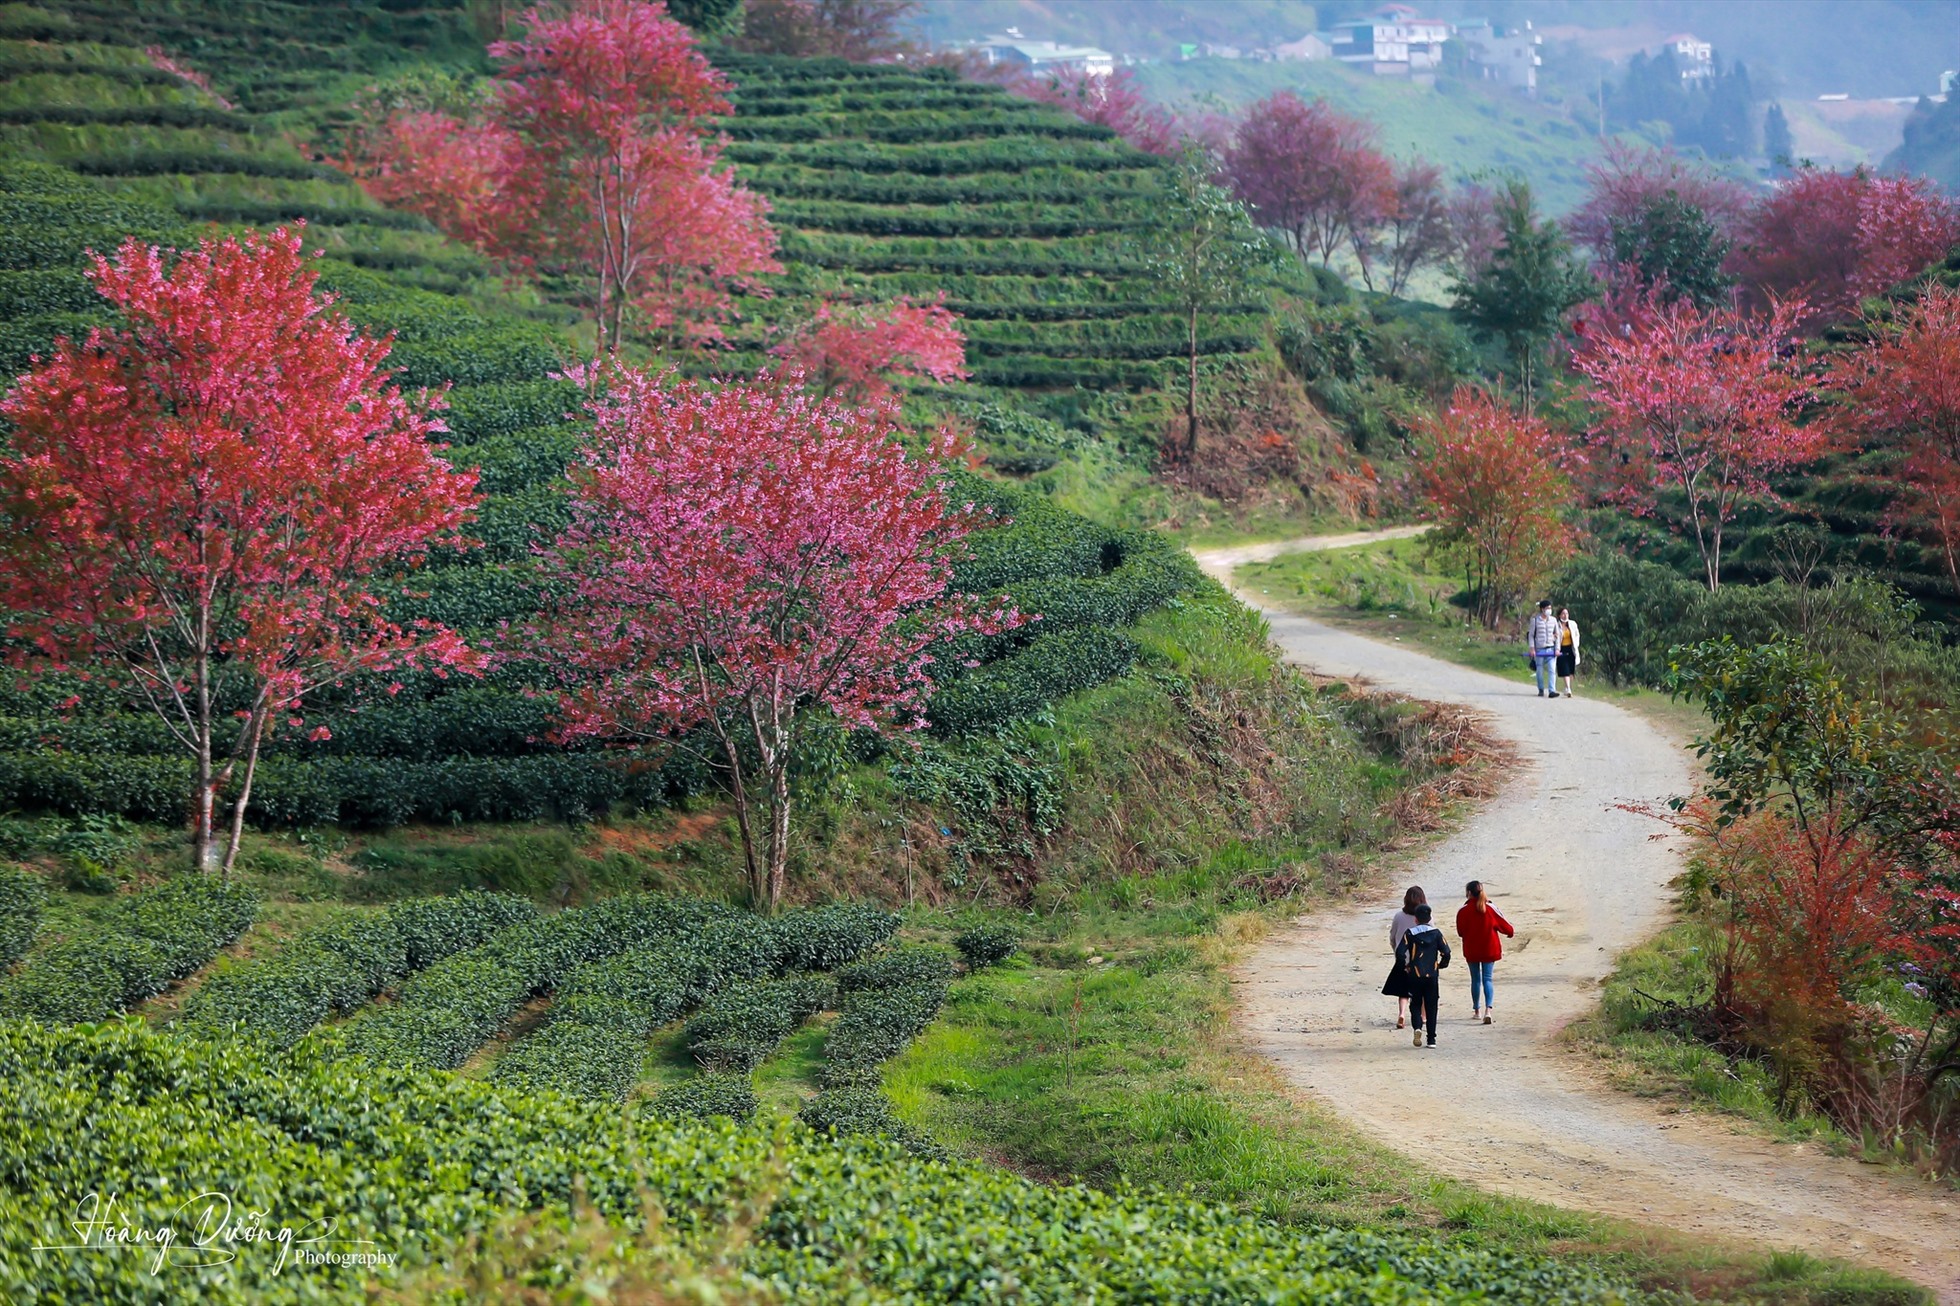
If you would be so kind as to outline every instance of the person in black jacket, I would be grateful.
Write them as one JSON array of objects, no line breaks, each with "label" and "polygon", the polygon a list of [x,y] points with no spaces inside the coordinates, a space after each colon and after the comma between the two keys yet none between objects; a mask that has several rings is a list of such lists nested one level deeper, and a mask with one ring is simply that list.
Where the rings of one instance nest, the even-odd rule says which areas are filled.
[{"label": "person in black jacket", "polygon": [[1397,951],[1398,963],[1403,967],[1410,993],[1410,1020],[1414,1046],[1424,1046],[1424,1020],[1427,1024],[1427,1046],[1435,1047],[1441,970],[1451,964],[1451,951],[1441,931],[1431,923],[1433,909],[1426,902],[1415,909],[1416,924],[1409,929]]}]

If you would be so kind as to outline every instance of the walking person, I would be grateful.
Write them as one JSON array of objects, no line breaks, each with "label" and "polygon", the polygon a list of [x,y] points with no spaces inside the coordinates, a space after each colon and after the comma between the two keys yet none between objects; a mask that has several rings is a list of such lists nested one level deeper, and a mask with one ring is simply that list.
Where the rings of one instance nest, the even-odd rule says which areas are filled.
[{"label": "walking person", "polygon": [[1417,923],[1416,909],[1426,904],[1426,895],[1420,887],[1412,886],[1406,890],[1401,909],[1392,916],[1389,928],[1389,940],[1391,951],[1396,957],[1382,989],[1383,994],[1398,997],[1397,1030],[1406,1027],[1405,1010],[1411,994],[1407,976],[1399,960],[1400,946],[1409,929]]},{"label": "walking person", "polygon": [[1466,885],[1466,903],[1457,912],[1456,926],[1469,972],[1474,1018],[1479,1018],[1486,1026],[1494,1021],[1494,965],[1502,956],[1501,936],[1515,937],[1515,929],[1495,908],[1481,882],[1473,880]]},{"label": "walking person", "polygon": [[1451,951],[1440,930],[1431,923],[1432,909],[1426,902],[1417,905],[1414,912],[1415,922],[1404,935],[1397,957],[1398,963],[1404,971],[1410,991],[1409,1021],[1413,1031],[1413,1046],[1424,1047],[1426,1021],[1427,1046],[1436,1047],[1436,1033],[1440,995],[1440,970],[1450,965]]},{"label": "walking person", "polygon": [[1572,619],[1568,608],[1560,607],[1557,614],[1559,638],[1556,668],[1556,676],[1563,679],[1565,696],[1569,698],[1575,696],[1573,681],[1580,658],[1580,633],[1576,622]]},{"label": "walking person", "polygon": [[1556,667],[1560,634],[1557,621],[1553,614],[1551,601],[1547,599],[1540,602],[1536,611],[1527,621],[1525,651],[1532,662],[1539,696],[1557,698]]}]

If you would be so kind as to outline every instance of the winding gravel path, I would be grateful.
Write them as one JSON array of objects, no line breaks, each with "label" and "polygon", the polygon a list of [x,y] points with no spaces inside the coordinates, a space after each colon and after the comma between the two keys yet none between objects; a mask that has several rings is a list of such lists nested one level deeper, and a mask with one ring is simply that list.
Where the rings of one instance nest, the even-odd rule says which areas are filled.
[{"label": "winding gravel path", "polygon": [[[1522,668],[1515,679],[1478,672],[1285,613],[1265,609],[1274,640],[1290,660],[1321,673],[1478,710],[1521,759],[1500,793],[1414,867],[1455,947],[1453,918],[1465,881],[1481,878],[1518,931],[1497,968],[1496,1025],[1473,1024],[1461,960],[1445,973],[1438,1049],[1418,1051],[1394,1024],[1394,1002],[1378,993],[1391,961],[1385,928],[1404,886],[1383,884],[1376,896],[1298,919],[1269,937],[1237,975],[1238,1020],[1248,1039],[1299,1087],[1312,1091],[1377,1138],[1428,1166],[1490,1190],[1681,1230],[1830,1255],[1886,1268],[1936,1289],[1942,1302],[1960,1303],[1960,1196],[1802,1145],[1779,1144],[1712,1114],[1676,1113],[1606,1086],[1556,1035],[1588,1007],[1617,955],[1664,923],[1681,853],[1653,821],[1615,808],[1620,801],[1660,801],[1691,786],[1689,755],[1642,718],[1600,700],[1538,698]],[[1234,568],[1294,550],[1337,547],[1416,532],[1406,529],[1200,553],[1199,563],[1228,584]]]}]

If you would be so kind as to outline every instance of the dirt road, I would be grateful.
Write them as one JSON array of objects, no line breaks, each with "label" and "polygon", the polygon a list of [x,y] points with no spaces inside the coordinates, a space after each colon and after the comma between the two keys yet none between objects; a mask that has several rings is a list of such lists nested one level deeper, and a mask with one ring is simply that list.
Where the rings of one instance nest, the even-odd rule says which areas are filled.
[{"label": "dirt road", "polygon": [[[1658,801],[1689,787],[1688,755],[1640,717],[1599,700],[1538,698],[1521,663],[1517,677],[1490,676],[1284,613],[1267,611],[1273,637],[1291,660],[1325,674],[1479,710],[1521,757],[1500,794],[1424,857],[1407,879],[1425,887],[1450,938],[1465,881],[1481,878],[1518,931],[1497,968],[1495,1025],[1472,1024],[1463,963],[1445,972],[1439,1047],[1419,1050],[1394,1025],[1394,1001],[1378,993],[1391,961],[1385,931],[1404,884],[1384,885],[1374,899],[1303,918],[1270,936],[1237,976],[1239,1021],[1250,1040],[1288,1076],[1388,1144],[1431,1167],[1488,1189],[1662,1226],[1867,1262],[1934,1287],[1943,1302],[1960,1303],[1960,1196],[1803,1146],[1774,1143],[1712,1115],[1675,1113],[1601,1085],[1556,1035],[1592,1004],[1594,987],[1619,953],[1663,924],[1680,855],[1653,821],[1615,808],[1624,800]],[[1364,534],[1199,554],[1213,575],[1299,547],[1337,547],[1379,537]]]}]

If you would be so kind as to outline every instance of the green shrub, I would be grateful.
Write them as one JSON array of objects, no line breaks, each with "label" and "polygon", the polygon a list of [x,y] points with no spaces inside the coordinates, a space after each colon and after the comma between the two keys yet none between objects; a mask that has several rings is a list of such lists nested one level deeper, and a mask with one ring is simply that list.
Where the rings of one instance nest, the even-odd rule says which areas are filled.
[{"label": "green shrub", "polygon": [[848,1086],[826,1088],[806,1101],[798,1112],[798,1119],[817,1133],[835,1138],[869,1136],[886,1138],[916,1156],[931,1159],[944,1159],[947,1152],[921,1131],[899,1120],[888,1098],[874,1087]]},{"label": "green shrub", "polygon": [[1667,649],[1681,640],[1687,621],[1704,592],[1702,587],[1657,564],[1635,561],[1618,553],[1576,556],[1554,579],[1549,590],[1559,605],[1571,607],[1583,631],[1582,654],[1588,671],[1603,674],[1613,685],[1661,685],[1667,673]]},{"label": "green shrub", "polygon": [[773,922],[781,953],[778,967],[786,971],[831,971],[848,964],[890,939],[899,926],[898,916],[867,903],[846,903],[789,912]]},{"label": "green shrub", "polygon": [[1139,652],[1136,641],[1122,631],[1100,627],[1064,629],[1037,638],[1024,650],[970,672],[934,695],[927,711],[934,729],[945,734],[971,733],[1034,715],[1067,695],[1129,673]]},{"label": "green shrub", "polygon": [[664,1089],[648,1101],[643,1114],[652,1119],[665,1121],[700,1120],[725,1117],[741,1123],[752,1119],[760,1105],[749,1076],[741,1074],[699,1074],[679,1084]]},{"label": "green shrub", "polygon": [[92,917],[83,932],[40,951],[0,986],[0,1015],[60,1023],[102,1020],[132,1007],[200,969],[248,927],[256,916],[257,900],[247,888],[212,876],[200,875],[180,878],[119,900]]},{"label": "green shrub", "polygon": [[748,984],[724,991],[687,1022],[683,1035],[690,1054],[707,1072],[748,1072],[768,1058],[783,1039],[832,1000],[836,988],[830,981],[808,977]]},{"label": "green shrub", "polygon": [[9,969],[25,954],[39,933],[42,912],[47,896],[47,886],[41,876],[23,867],[0,865],[0,972]]},{"label": "green shrub", "polygon": [[289,1047],[330,1015],[355,1010],[406,976],[480,943],[536,914],[530,901],[505,894],[466,892],[454,896],[409,900],[379,913],[349,913],[297,936],[274,955],[211,974],[186,1006],[182,1022],[187,1030],[209,1037],[234,1032]]},{"label": "green shrub", "polygon": [[970,969],[980,969],[996,965],[1010,957],[1020,948],[1019,932],[1009,926],[996,924],[976,926],[963,931],[955,937],[954,946]]}]

